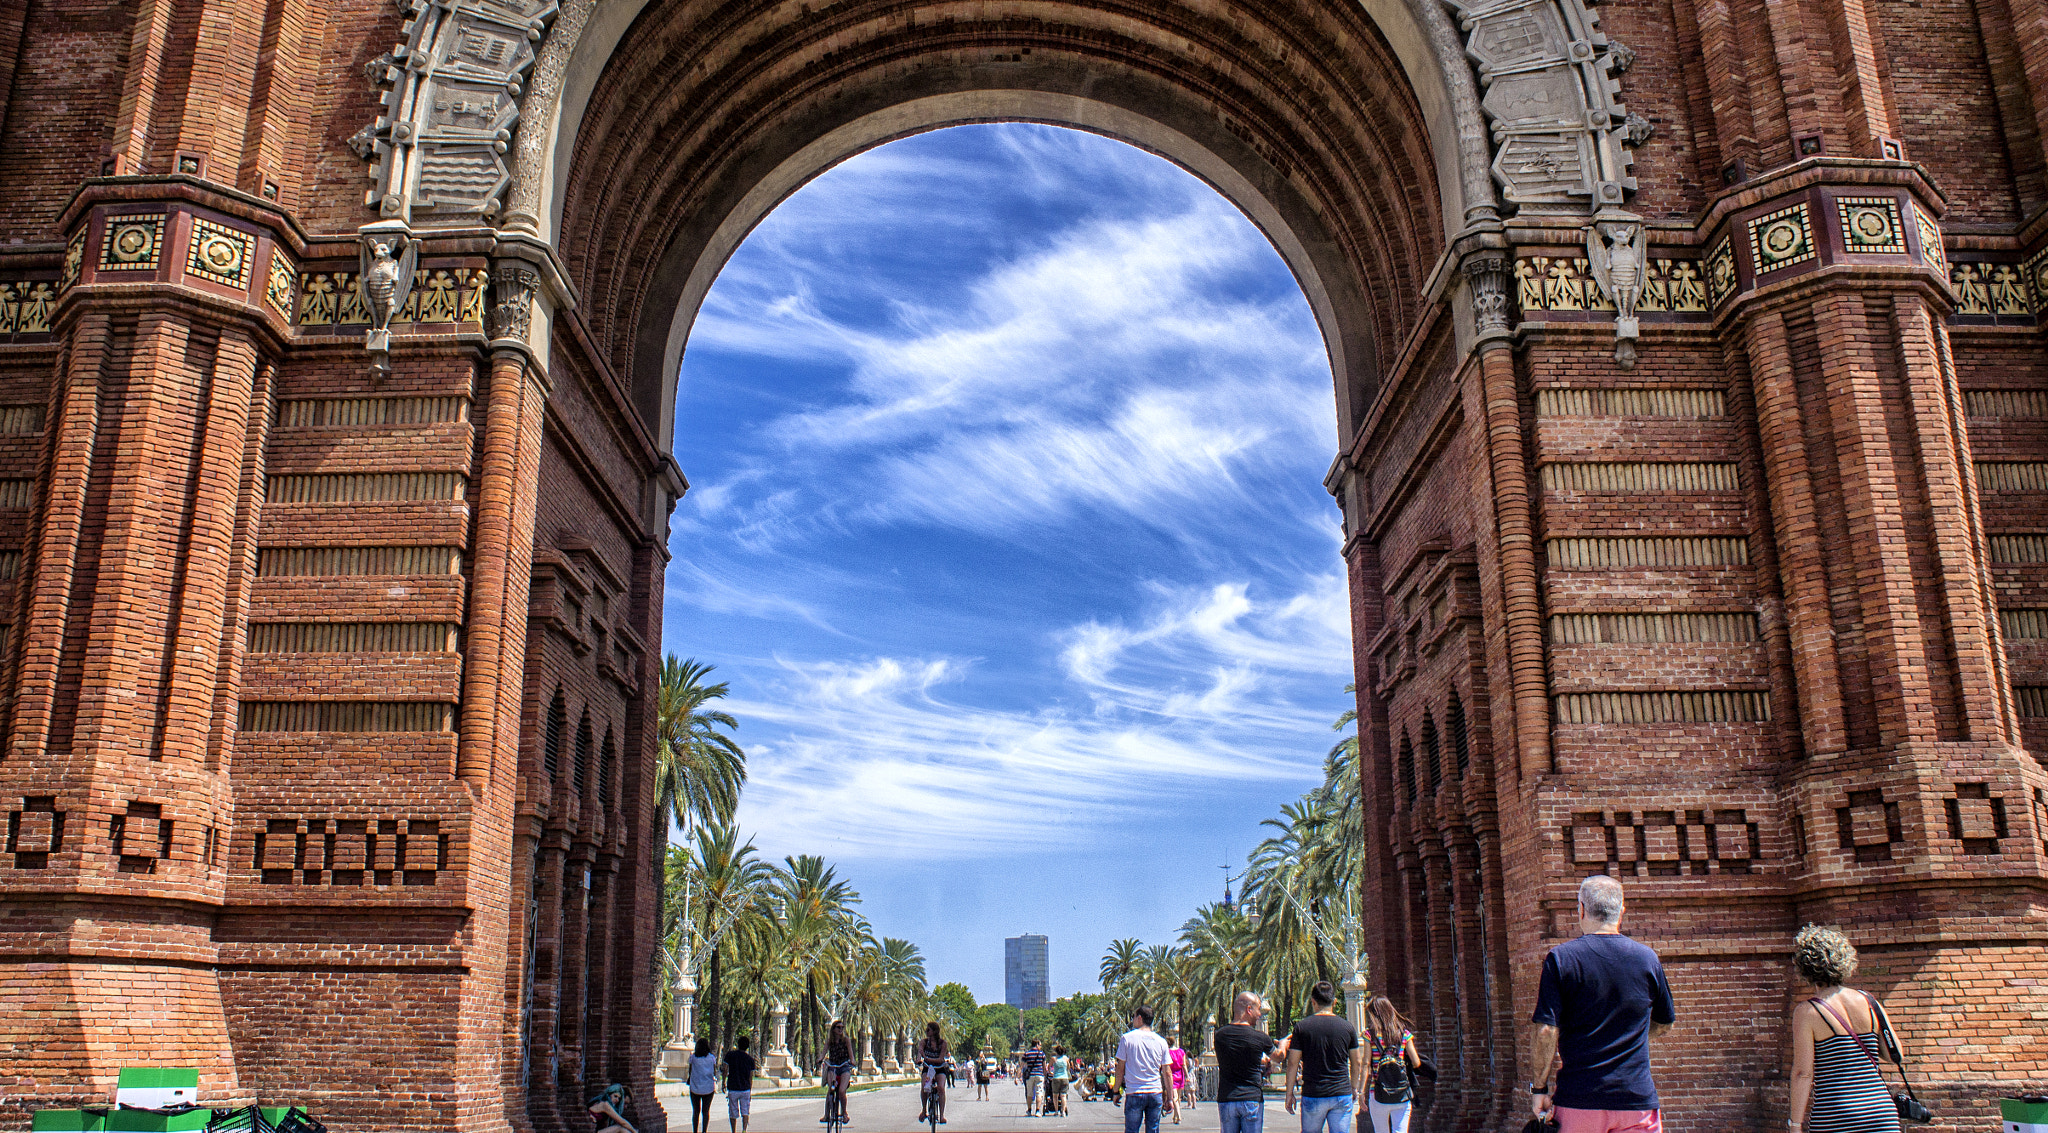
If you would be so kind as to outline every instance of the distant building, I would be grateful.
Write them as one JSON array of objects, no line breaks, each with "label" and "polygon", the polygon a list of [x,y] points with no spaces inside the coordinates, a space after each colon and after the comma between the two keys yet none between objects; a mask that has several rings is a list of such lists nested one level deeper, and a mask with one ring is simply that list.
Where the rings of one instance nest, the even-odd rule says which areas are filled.
[{"label": "distant building", "polygon": [[1006,962],[1006,1002],[1023,1010],[1048,1006],[1049,1002],[1049,940],[1047,936],[1027,934],[1005,940]]}]

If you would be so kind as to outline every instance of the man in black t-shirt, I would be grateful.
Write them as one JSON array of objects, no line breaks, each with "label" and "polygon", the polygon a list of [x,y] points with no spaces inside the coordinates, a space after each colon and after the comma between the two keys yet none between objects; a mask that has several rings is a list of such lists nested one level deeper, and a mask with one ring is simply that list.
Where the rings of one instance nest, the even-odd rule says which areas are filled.
[{"label": "man in black t-shirt", "polygon": [[[1665,1033],[1675,1020],[1675,1005],[1660,961],[1653,949],[1619,934],[1623,895],[1621,883],[1608,875],[1594,875],[1581,883],[1578,902],[1581,936],[1551,950],[1544,963],[1535,1014],[1533,1104],[1535,1115],[1554,1114],[1559,1133],[1662,1133],[1660,1104],[1651,1074],[1649,1041]],[[1550,1080],[1553,1052],[1562,1059],[1552,1096]]]},{"label": "man in black t-shirt", "polygon": [[1364,1072],[1364,1052],[1356,1029],[1345,1019],[1334,1015],[1335,989],[1328,981],[1318,981],[1309,992],[1314,1014],[1297,1021],[1288,1043],[1286,1109],[1293,1114],[1298,1077],[1302,1101],[1302,1133],[1349,1133]]},{"label": "man in black t-shirt", "polygon": [[723,1060],[726,1068],[726,1087],[728,1102],[729,1123],[732,1133],[740,1133],[746,1129],[750,1116],[750,1105],[756,1061],[749,1052],[750,1036],[741,1035],[736,1040],[734,1049],[726,1053]]},{"label": "man in black t-shirt", "polygon": [[1234,1001],[1232,1022],[1217,1029],[1213,1038],[1218,1070],[1217,1100],[1219,1107],[1220,1133],[1262,1133],[1264,1085],[1269,1069],[1269,1055],[1278,1045],[1274,1039],[1258,1027],[1264,1005],[1255,993],[1241,991]]}]

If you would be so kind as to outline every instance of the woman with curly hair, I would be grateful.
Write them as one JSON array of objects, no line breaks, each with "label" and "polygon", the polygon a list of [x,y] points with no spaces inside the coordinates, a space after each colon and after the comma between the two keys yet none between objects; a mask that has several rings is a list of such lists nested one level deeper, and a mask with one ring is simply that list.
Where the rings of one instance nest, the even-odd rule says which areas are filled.
[{"label": "woman with curly hair", "polygon": [[1900,1133],[1896,1107],[1877,1062],[1882,1046],[1879,1032],[1889,1025],[1876,998],[1845,986],[1856,970],[1857,952],[1838,928],[1807,925],[1796,937],[1793,959],[1801,977],[1814,987],[1814,995],[1794,1007],[1791,1019],[1793,1053],[1789,1129],[1797,1133]]}]

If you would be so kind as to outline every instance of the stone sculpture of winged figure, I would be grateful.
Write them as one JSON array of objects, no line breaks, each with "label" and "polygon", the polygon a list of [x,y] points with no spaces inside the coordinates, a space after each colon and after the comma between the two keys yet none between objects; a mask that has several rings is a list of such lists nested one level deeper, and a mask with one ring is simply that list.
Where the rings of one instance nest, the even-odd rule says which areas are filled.
[{"label": "stone sculpture of winged figure", "polygon": [[1586,230],[1586,243],[1591,276],[1616,309],[1616,362],[1624,369],[1632,368],[1636,359],[1636,340],[1639,334],[1637,304],[1645,281],[1644,230],[1639,220],[1629,218],[1598,221]]},{"label": "stone sculpture of winged figure", "polygon": [[365,338],[373,376],[382,377],[389,374],[390,322],[405,305],[414,284],[419,244],[402,225],[380,224],[368,226],[361,234],[359,246],[361,290],[372,322]]}]

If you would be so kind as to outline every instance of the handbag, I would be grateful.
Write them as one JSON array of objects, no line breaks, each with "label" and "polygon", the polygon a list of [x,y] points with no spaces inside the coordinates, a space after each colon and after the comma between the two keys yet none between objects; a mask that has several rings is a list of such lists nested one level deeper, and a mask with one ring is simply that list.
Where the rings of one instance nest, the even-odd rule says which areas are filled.
[{"label": "handbag", "polygon": [[[1866,993],[1862,993],[1870,1004],[1880,1032],[1880,1042],[1889,1040],[1893,1051],[1899,1053],[1900,1078],[1905,1089],[1905,1094],[1891,1093],[1898,1116],[1902,1121],[1917,1124],[1926,1124],[1932,1122],[1932,1115],[1913,1093],[1904,1071],[1902,1053],[1897,1046],[1895,1036],[1890,1035],[1888,1021],[1876,1001]],[[1862,1038],[1840,1013],[1817,997],[1808,1000],[1832,1017],[1855,1042],[1859,1050],[1866,1054],[1882,1080],[1882,1064],[1875,1053],[1863,1045]]]}]

